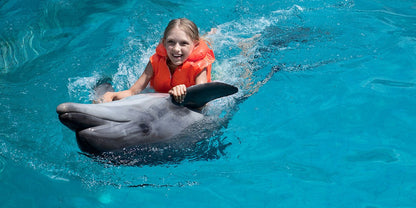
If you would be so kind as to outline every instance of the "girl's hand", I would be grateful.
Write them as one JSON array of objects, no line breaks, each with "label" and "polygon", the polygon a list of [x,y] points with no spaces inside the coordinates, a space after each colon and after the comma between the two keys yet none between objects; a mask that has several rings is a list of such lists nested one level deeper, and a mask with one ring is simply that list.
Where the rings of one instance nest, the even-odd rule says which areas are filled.
[{"label": "girl's hand", "polygon": [[113,101],[116,95],[116,93],[114,92],[107,92],[99,99],[99,103],[104,103]]},{"label": "girl's hand", "polygon": [[169,94],[171,94],[177,103],[181,103],[183,102],[186,95],[186,87],[183,83],[182,85],[178,85],[172,88],[169,92]]},{"label": "girl's hand", "polygon": [[123,90],[125,91],[113,92],[106,92],[102,97],[100,100],[100,103],[104,103],[113,101],[122,99],[126,97],[132,96],[133,94],[134,93],[130,90]]}]

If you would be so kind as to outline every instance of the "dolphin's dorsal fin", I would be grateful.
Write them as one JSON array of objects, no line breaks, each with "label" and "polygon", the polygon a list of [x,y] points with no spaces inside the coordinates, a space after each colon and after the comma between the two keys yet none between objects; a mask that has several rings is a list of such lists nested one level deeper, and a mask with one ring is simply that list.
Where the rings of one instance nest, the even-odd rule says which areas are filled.
[{"label": "dolphin's dorsal fin", "polygon": [[172,97],[172,103],[183,106],[194,109],[202,107],[207,103],[218,98],[231,95],[238,92],[238,88],[228,84],[220,82],[209,82],[211,83],[200,84],[192,86],[187,88],[187,92],[185,98],[183,102],[179,104]]}]

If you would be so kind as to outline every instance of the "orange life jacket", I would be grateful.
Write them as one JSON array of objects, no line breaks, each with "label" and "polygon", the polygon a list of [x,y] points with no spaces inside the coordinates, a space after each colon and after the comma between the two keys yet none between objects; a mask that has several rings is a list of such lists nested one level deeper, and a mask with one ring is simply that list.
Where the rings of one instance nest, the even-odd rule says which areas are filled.
[{"label": "orange life jacket", "polygon": [[166,93],[173,87],[178,85],[183,84],[187,87],[195,85],[195,80],[198,75],[205,69],[207,70],[207,81],[210,82],[211,80],[211,66],[215,59],[213,51],[208,47],[204,40],[200,40],[198,45],[194,48],[190,55],[187,59],[182,65],[177,67],[172,76],[167,63],[167,52],[165,48],[161,42],[156,49],[156,53],[150,57],[150,61],[153,69],[153,75],[150,81],[151,86],[158,92]]}]

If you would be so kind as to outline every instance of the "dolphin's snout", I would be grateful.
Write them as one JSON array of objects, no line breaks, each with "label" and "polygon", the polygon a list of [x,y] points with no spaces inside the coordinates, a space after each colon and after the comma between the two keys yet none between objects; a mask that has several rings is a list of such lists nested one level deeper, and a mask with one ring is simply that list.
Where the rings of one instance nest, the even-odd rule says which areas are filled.
[{"label": "dolphin's snout", "polygon": [[72,103],[63,103],[59,105],[58,105],[56,110],[59,115],[59,120],[65,125],[72,130],[77,132],[78,131],[89,128],[106,124],[110,121],[106,121],[106,120],[85,112],[84,113],[81,109],[81,112],[79,106],[83,106],[82,104]]},{"label": "dolphin's snout", "polygon": [[59,105],[58,105],[56,109],[56,110],[58,114],[62,114],[68,112],[68,103],[63,103]]}]

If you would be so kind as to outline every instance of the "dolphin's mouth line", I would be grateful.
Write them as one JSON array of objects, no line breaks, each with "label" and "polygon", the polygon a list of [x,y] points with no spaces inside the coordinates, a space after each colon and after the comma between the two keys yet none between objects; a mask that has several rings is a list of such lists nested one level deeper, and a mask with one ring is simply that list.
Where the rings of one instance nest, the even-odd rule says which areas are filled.
[{"label": "dolphin's mouth line", "polygon": [[86,115],[92,117],[96,117],[94,118],[101,119],[107,121],[114,122],[118,122],[122,123],[124,122],[128,122],[131,120],[123,120],[111,119],[107,118],[94,115],[90,114],[77,111],[70,111],[66,112],[60,113],[57,115],[60,116],[64,114],[81,114]]},{"label": "dolphin's mouth line", "polygon": [[61,122],[72,130],[79,132],[94,127],[107,125],[113,123],[124,123],[131,122],[128,120],[114,120],[93,115],[85,113],[75,111],[71,111],[69,112],[65,112],[59,113],[59,118]]},{"label": "dolphin's mouth line", "polygon": [[[94,118],[96,118],[93,120],[100,120],[98,119],[104,120],[110,122],[117,122],[121,123],[124,122],[128,122],[131,120],[121,120],[113,119],[107,116],[98,116],[93,114],[87,113],[83,111],[79,110],[76,109],[80,108],[75,106],[87,105],[87,104],[67,103],[63,103],[58,106],[56,110],[60,118],[61,117],[64,115],[76,115],[78,119],[79,118],[83,118],[81,117],[88,119],[89,117]],[[74,119],[74,122],[78,122],[78,121]]]}]

